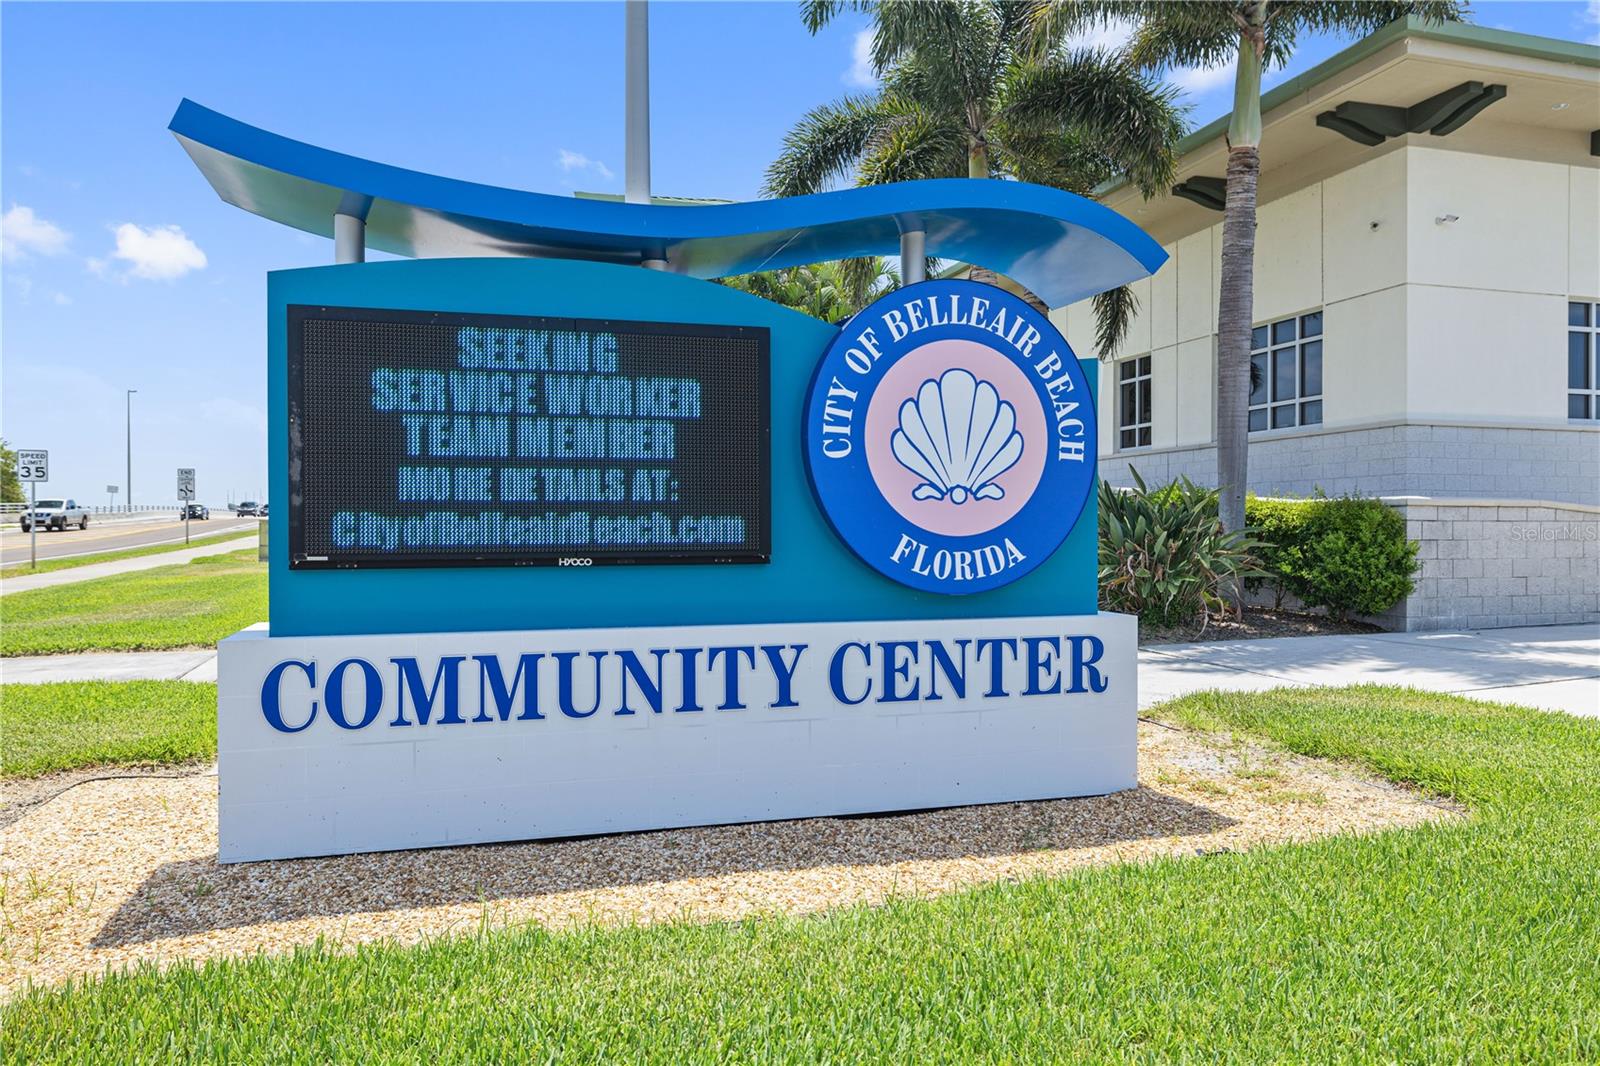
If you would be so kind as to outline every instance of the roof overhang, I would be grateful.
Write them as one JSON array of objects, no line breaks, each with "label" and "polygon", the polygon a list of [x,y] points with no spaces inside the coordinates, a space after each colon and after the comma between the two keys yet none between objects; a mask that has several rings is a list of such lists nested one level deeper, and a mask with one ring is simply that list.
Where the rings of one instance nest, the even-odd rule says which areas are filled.
[{"label": "roof overhang", "polygon": [[184,99],[169,127],[223,201],[308,233],[332,237],[336,212],[364,218],[367,247],[411,257],[535,256],[631,263],[657,258],[679,273],[705,279],[858,256],[898,254],[902,230],[924,230],[928,255],[983,265],[1015,279],[1055,307],[1143,278],[1157,270],[1167,257],[1159,245],[1128,219],[1093,201],[1056,189],[1010,181],[951,179],[854,188],[794,198],[690,207],[631,204],[542,194],[450,179],[345,155],[269,133]]},{"label": "roof overhang", "polygon": [[[1593,131],[1600,129],[1600,47],[1459,24],[1429,24],[1413,18],[1397,21],[1264,94],[1259,201],[1264,204],[1400,146],[1417,145],[1600,167],[1600,159],[1591,154]],[[1119,181],[1096,190],[1102,201],[1129,216],[1165,244],[1220,222],[1217,183],[1227,171],[1226,115],[1182,139],[1173,194],[1145,201],[1137,190]],[[1342,130],[1336,118],[1353,115],[1361,122]],[[1395,119],[1393,128],[1381,125],[1386,116]],[[1370,137],[1352,137],[1370,128]]]}]

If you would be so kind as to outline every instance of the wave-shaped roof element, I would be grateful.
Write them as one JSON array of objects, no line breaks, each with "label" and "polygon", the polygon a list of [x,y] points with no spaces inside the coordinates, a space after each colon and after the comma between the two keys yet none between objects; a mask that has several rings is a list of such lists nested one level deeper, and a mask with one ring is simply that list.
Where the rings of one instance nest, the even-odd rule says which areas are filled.
[{"label": "wave-shaped roof element", "polygon": [[332,236],[335,212],[366,218],[366,246],[412,257],[538,256],[635,263],[647,258],[664,260],[671,271],[707,279],[855,256],[898,254],[901,230],[924,230],[928,255],[980,265],[1011,277],[1056,307],[1152,274],[1167,257],[1158,244],[1130,221],[1100,204],[1059,190],[1011,181],[948,179],[854,188],[793,198],[693,207],[669,207],[572,198],[497,187],[426,174],[337,153],[252,127],[185,99],[168,126],[224,202],[315,235]]}]

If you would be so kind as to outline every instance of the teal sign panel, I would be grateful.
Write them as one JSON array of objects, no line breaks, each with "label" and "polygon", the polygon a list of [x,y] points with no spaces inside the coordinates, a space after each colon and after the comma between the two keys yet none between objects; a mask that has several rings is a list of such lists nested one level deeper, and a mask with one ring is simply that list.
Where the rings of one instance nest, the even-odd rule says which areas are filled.
[{"label": "teal sign panel", "polygon": [[[1061,548],[1031,563],[1025,579],[955,597],[906,585],[867,565],[836,533],[809,486],[803,440],[807,389],[840,329],[721,285],[633,267],[559,260],[472,258],[367,263],[274,272],[269,278],[270,620],[273,636],[1090,614],[1096,610],[1096,518],[1092,492]],[[1009,482],[992,480],[959,488],[986,500]],[[1031,506],[1050,507],[1053,489],[1042,481],[1029,495]]]}]

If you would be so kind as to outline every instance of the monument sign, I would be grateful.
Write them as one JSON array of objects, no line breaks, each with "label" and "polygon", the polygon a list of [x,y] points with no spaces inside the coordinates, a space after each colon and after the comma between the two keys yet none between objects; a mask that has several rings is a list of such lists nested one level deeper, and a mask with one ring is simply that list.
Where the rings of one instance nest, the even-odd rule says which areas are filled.
[{"label": "monument sign", "polygon": [[[839,325],[819,321],[706,279],[804,262],[894,251],[910,226],[932,254],[986,263],[1059,304],[1150,274],[1164,256],[1146,236],[1111,212],[1066,193],[1007,182],[927,182],[754,204],[688,208],[611,204],[468,186],[301,146],[185,103],[172,128],[221,195],[300,229],[341,235],[341,265],[274,272],[268,281],[269,482],[270,618],[219,646],[219,857],[234,861],[1098,794],[1136,784],[1136,620],[1096,611],[1096,420],[1090,374],[1045,315],[997,287],[956,280],[908,283]],[[362,263],[349,234],[412,260]]]}]

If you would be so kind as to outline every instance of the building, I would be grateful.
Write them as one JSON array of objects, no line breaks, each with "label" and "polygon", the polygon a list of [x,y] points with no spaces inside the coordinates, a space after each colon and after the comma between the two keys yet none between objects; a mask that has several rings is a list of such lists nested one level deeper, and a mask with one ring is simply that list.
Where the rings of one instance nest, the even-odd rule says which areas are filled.
[{"label": "building", "polygon": [[[1358,494],[1383,497],[1404,513],[1423,562],[1416,593],[1384,621],[1401,629],[1476,628],[1600,619],[1600,142],[1600,48],[1470,26],[1431,26],[1403,20],[1265,94],[1254,297],[1257,384],[1252,395],[1249,488],[1262,495]],[[1215,347],[1226,117],[1185,138],[1173,194],[1147,202],[1128,185],[1106,191],[1102,199],[1149,231],[1171,255],[1159,273],[1133,287],[1141,309],[1123,346],[1101,363],[1101,473],[1111,483],[1128,484],[1130,468],[1156,484],[1183,475],[1215,483]],[[1093,311],[1082,302],[1052,315],[1081,356],[1095,352]]]}]

